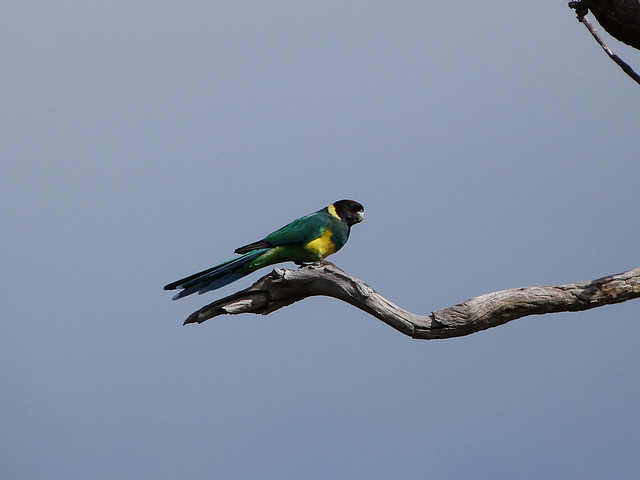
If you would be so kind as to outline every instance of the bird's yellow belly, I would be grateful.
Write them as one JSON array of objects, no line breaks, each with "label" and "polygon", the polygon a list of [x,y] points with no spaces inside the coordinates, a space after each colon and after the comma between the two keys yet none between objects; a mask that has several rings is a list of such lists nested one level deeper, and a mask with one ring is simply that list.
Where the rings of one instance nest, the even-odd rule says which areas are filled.
[{"label": "bird's yellow belly", "polygon": [[315,255],[320,259],[323,259],[332,254],[335,253],[335,245],[331,239],[332,233],[330,229],[326,229],[324,233],[319,237],[306,244],[305,247],[306,250]]}]

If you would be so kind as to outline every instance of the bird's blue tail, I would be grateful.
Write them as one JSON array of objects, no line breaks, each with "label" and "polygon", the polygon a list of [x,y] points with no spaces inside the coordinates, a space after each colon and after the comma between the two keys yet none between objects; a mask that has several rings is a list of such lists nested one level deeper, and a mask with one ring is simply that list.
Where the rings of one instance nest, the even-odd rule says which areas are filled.
[{"label": "bird's blue tail", "polygon": [[200,294],[216,289],[220,288],[237,280],[251,273],[251,269],[240,270],[242,266],[253,260],[270,249],[267,248],[252,251],[233,259],[203,271],[169,284],[164,287],[165,290],[184,289],[174,296],[173,301],[182,298],[196,292]]}]

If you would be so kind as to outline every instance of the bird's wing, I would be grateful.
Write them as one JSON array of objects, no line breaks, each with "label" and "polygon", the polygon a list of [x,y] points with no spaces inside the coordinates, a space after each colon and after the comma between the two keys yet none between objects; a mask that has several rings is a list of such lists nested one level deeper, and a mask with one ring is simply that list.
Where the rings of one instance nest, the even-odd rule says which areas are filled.
[{"label": "bird's wing", "polygon": [[260,248],[265,248],[296,243],[305,244],[319,237],[324,233],[325,229],[331,225],[331,218],[328,213],[321,211],[300,218],[270,234],[260,241],[246,245],[235,250],[235,253],[245,253]]}]

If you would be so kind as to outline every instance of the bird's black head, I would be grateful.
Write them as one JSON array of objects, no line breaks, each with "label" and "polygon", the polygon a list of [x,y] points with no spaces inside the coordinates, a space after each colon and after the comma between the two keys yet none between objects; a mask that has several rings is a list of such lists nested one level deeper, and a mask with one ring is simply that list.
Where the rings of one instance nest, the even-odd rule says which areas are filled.
[{"label": "bird's black head", "polygon": [[358,202],[351,200],[341,200],[334,203],[333,206],[337,215],[350,226],[362,221],[364,217],[364,207]]}]

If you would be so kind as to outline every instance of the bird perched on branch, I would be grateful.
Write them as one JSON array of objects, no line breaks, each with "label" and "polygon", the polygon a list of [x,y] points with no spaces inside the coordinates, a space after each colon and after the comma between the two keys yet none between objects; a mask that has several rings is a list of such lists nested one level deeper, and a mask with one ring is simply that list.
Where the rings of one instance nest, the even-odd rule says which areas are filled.
[{"label": "bird perched on branch", "polygon": [[265,266],[288,261],[301,265],[308,262],[318,262],[341,249],[345,244],[349,236],[351,226],[362,221],[364,217],[364,208],[360,203],[350,200],[340,200],[312,214],[300,218],[268,235],[261,240],[244,246],[234,250],[240,256],[165,286],[165,290],[183,289],[172,299],[176,300],[196,292],[200,294],[225,286]]}]

